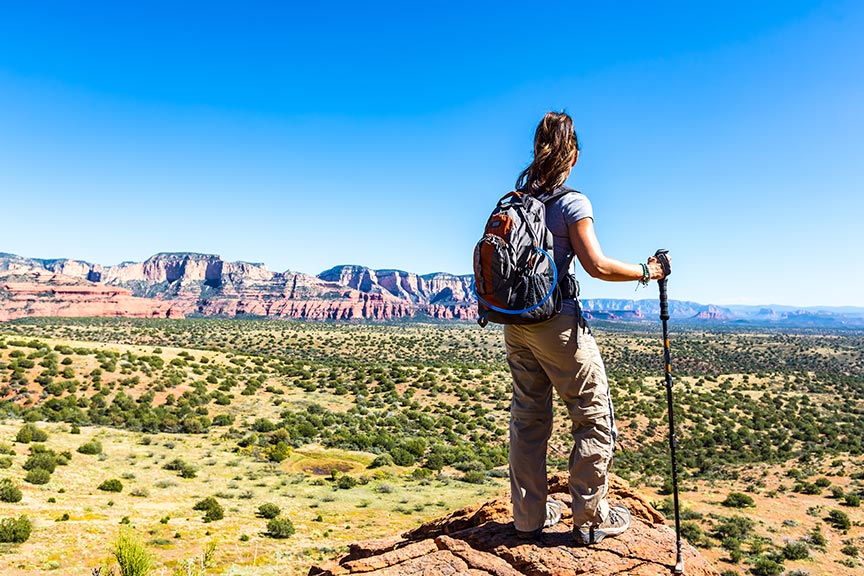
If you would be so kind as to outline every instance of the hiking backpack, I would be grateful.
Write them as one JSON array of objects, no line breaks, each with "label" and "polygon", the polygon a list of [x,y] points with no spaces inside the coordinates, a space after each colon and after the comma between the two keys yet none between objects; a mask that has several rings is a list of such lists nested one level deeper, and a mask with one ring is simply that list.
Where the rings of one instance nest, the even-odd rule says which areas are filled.
[{"label": "hiking backpack", "polygon": [[483,327],[489,322],[504,324],[529,324],[542,322],[552,317],[560,311],[562,297],[574,297],[577,290],[570,286],[563,295],[553,255],[553,238],[545,223],[545,205],[573,190],[562,187],[551,193],[534,197],[519,191],[511,192],[501,198],[487,221],[484,234],[475,247],[473,264],[474,268],[475,292],[478,301],[479,323]]}]

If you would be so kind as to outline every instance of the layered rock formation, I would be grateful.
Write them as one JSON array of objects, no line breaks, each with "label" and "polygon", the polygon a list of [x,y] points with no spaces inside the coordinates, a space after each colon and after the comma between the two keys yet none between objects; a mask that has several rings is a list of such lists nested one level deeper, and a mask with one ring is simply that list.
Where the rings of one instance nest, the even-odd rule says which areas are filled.
[{"label": "layered rock formation", "polygon": [[[446,517],[434,520],[399,536],[353,544],[346,556],[309,569],[309,576],[334,576],[352,574],[371,576],[389,576],[469,574],[475,576],[552,576],[581,574],[597,576],[625,575],[636,576],[655,576],[673,573],[676,545],[674,530],[664,524],[663,516],[621,479],[611,476],[610,501],[628,506],[633,516],[633,524],[628,531],[616,538],[607,538],[599,544],[588,547],[575,546],[572,539],[566,475],[558,474],[550,478],[549,495],[564,503],[567,510],[560,524],[546,529],[539,540],[528,542],[517,539],[513,529],[508,496],[457,511]],[[692,547],[683,543],[684,572],[689,576],[719,576],[718,572]]]},{"label": "layered rock formation", "polygon": [[384,320],[404,318],[469,319],[474,317],[475,309],[470,299],[472,277],[443,274],[420,275],[396,270],[377,271],[357,266],[341,266],[315,276],[289,271],[278,273],[270,271],[262,264],[223,261],[219,256],[193,253],[162,253],[141,262],[126,262],[109,267],[68,259],[38,260],[0,253],[0,321],[27,316],[92,316],[181,317],[190,315],[267,316],[321,320],[367,319]]},{"label": "layered rock formation", "polygon": [[185,316],[183,310],[169,302],[133,296],[131,291],[124,288],[101,285],[87,282],[76,282],[70,276],[32,273],[13,277],[15,281],[4,281],[0,278],[0,322],[27,316],[108,316],[150,318],[176,318]]},{"label": "layered rock formation", "polygon": [[[33,259],[0,252],[0,320],[42,315],[179,317],[188,315],[267,316],[319,320],[369,319],[386,320],[403,318],[475,320],[476,302],[473,293],[473,276],[438,273],[422,275],[393,269],[378,270],[352,265],[336,266],[316,276],[295,272],[272,272],[261,263],[225,262],[218,255],[191,253],[161,253],[141,262],[127,262],[107,267],[73,259]],[[669,308],[672,318],[709,322],[748,321],[803,325],[864,324],[864,312],[853,318],[803,311],[778,313],[770,309],[741,314],[720,307],[689,302],[669,300]],[[659,313],[659,300],[646,294],[644,300],[582,299],[583,311],[591,319],[633,321],[656,320]],[[22,288],[21,284],[45,284],[46,289]],[[60,286],[77,286],[75,294],[61,290]]]}]

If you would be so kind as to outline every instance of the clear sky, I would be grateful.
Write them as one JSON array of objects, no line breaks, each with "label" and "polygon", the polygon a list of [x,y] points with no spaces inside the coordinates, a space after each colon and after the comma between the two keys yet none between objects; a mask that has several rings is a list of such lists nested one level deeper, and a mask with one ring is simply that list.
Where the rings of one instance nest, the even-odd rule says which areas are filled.
[{"label": "clear sky", "polygon": [[[853,0],[716,1],[420,2],[33,2],[4,2],[0,19],[0,251],[41,258],[69,257],[104,264],[144,259],[160,251],[197,251],[314,274],[339,263],[427,272],[470,273],[472,249],[497,198],[509,191],[530,159],[533,128],[546,110],[566,110],[575,118],[583,155],[568,183],[592,198],[597,234],[607,255],[636,262],[662,247],[670,249],[676,266],[669,284],[670,298],[720,304],[864,305],[864,3]],[[585,280],[583,297],[656,297],[656,291]]]}]

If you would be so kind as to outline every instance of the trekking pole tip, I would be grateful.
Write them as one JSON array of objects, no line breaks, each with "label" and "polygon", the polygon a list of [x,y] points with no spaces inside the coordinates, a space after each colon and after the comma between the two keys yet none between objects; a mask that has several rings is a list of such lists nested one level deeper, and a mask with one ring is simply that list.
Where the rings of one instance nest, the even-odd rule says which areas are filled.
[{"label": "trekking pole tip", "polygon": [[683,574],[684,572],[684,564],[683,559],[679,551],[676,564],[674,568],[674,573],[677,574]]}]

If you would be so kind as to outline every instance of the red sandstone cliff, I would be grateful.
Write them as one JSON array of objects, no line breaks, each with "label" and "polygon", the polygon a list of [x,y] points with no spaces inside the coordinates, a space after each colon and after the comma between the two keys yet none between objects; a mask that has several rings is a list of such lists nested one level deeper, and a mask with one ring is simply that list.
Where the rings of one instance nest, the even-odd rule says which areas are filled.
[{"label": "red sandstone cliff", "polygon": [[185,316],[181,306],[175,306],[168,302],[136,297],[127,289],[96,284],[61,275],[41,275],[37,273],[15,276],[15,281],[4,281],[0,272],[0,321],[31,316],[110,316],[152,318],[175,318]]},{"label": "red sandstone cliff", "polygon": [[191,314],[230,316],[252,315],[322,320],[329,319],[363,319],[386,320],[403,318],[472,319],[476,310],[470,299],[470,277],[445,274],[418,275],[394,270],[377,271],[357,266],[341,266],[316,276],[289,271],[282,273],[269,271],[261,264],[224,261],[217,255],[187,253],[156,254],[143,262],[126,262],[109,267],[68,259],[41,260],[0,253],[0,321],[29,316],[90,316],[183,317]]},{"label": "red sandstone cliff", "polygon": [[[358,319],[386,320],[402,318],[474,320],[477,315],[472,276],[437,273],[423,275],[397,270],[376,270],[354,265],[336,266],[316,276],[295,272],[272,272],[261,263],[225,262],[218,255],[191,253],[160,253],[142,262],[127,262],[107,267],[73,259],[33,259],[0,252],[0,321],[29,316],[99,316],[180,317],[188,315],[270,316],[319,320]],[[659,315],[659,302],[654,298],[637,300],[582,299],[583,313],[591,319],[638,321]],[[669,301],[672,317],[706,321],[726,321],[737,317],[728,309],[689,302]],[[772,318],[808,322],[825,321],[826,317],[802,312],[770,316],[762,311],[754,320],[761,321]],[[45,285],[46,289],[22,288],[21,284]],[[61,286],[79,286],[74,294]]]}]

